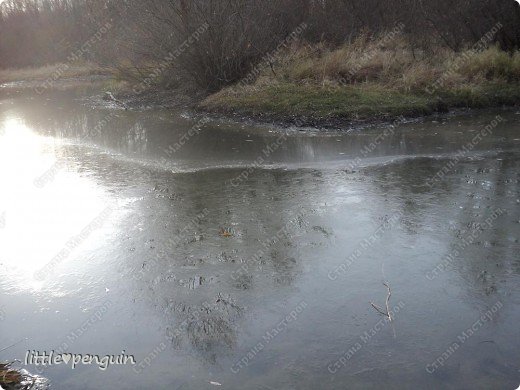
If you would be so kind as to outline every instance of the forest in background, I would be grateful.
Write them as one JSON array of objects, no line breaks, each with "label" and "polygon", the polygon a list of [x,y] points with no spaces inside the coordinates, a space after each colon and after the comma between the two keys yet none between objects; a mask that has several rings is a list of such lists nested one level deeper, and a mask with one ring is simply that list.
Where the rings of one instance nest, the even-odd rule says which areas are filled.
[{"label": "forest in background", "polygon": [[[514,1],[498,0],[284,0],[275,1],[244,0],[6,0],[0,6],[0,68],[21,68],[71,62],[88,62],[115,69],[122,78],[170,88],[185,84],[211,93],[248,77],[258,64],[267,61],[272,73],[277,74],[272,62],[277,60],[268,53],[277,53],[281,43],[286,42],[297,53],[303,47],[314,48],[322,54],[362,40],[368,42],[401,25],[400,42],[405,44],[414,59],[434,58],[441,52],[460,52],[477,42],[499,23],[500,27],[489,43],[512,55],[520,46],[520,8]],[[305,26],[295,39],[286,40],[301,25]]]}]

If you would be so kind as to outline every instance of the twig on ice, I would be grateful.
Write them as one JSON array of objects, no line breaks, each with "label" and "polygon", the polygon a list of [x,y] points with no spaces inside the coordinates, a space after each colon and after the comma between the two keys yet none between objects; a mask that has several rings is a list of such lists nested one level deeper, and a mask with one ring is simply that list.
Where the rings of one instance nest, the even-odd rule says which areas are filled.
[{"label": "twig on ice", "polygon": [[372,302],[370,302],[370,303],[374,309],[375,309],[380,313],[386,316],[388,316],[386,312],[382,311],[384,310],[382,309],[376,305]]},{"label": "twig on ice", "polygon": [[386,312],[381,308],[372,302],[370,302],[373,308],[383,315],[387,316],[389,319],[391,323],[392,319],[391,313],[389,307],[389,300],[391,296],[391,290],[388,283],[387,282],[383,282],[383,286],[387,287],[388,293],[386,300]]},{"label": "twig on ice", "polygon": [[388,283],[386,282],[382,283],[387,287],[388,291],[388,294],[386,300],[386,304],[387,314],[389,318],[390,321],[392,321],[391,313],[389,307],[389,300],[391,296],[391,290]]}]

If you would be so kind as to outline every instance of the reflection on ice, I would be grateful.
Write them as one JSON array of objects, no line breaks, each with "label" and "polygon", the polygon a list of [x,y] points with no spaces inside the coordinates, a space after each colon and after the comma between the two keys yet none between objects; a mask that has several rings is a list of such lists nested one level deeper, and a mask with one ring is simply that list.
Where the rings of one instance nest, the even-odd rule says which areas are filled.
[{"label": "reflection on ice", "polygon": [[19,284],[15,288],[28,288],[41,286],[40,282],[33,280],[33,273],[49,262],[66,247],[70,238],[80,233],[105,207],[107,200],[103,192],[94,181],[63,165],[58,166],[55,174],[43,185],[35,185],[35,179],[50,168],[55,167],[57,155],[56,147],[51,139],[40,136],[25,125],[21,119],[8,117],[0,125],[0,181],[2,189],[0,193],[0,209],[4,216],[4,227],[0,231],[0,246],[2,250],[2,262],[5,269]]},{"label": "reflection on ice", "polygon": [[[124,349],[146,364],[134,372],[48,371],[45,376],[75,388],[76,376],[87,377],[94,388],[148,388],[152,381],[157,388],[204,388],[210,379],[230,388],[289,388],[312,389],[349,383],[355,388],[398,387],[410,380],[427,388],[472,388],[493,379],[489,387],[511,388],[517,374],[514,362],[519,360],[518,335],[520,205],[520,143],[515,141],[520,115],[501,113],[506,119],[467,156],[458,160],[440,181],[428,186],[427,179],[446,166],[456,151],[497,113],[449,119],[441,124],[428,122],[400,125],[368,154],[360,157],[359,150],[377,137],[378,129],[323,136],[291,133],[263,166],[255,166],[237,186],[231,184],[278,135],[259,129],[208,124],[169,157],[162,152],[170,145],[174,145],[194,121],[171,112],[120,112],[106,121],[107,110],[91,110],[70,102],[63,102],[64,109],[19,100],[7,111],[0,110],[0,234],[1,292],[10,297],[0,305],[11,340],[30,337],[30,348],[53,348],[82,326],[101,303],[110,302],[108,311],[73,342],[71,352],[107,354]],[[382,298],[381,278],[392,286],[392,304],[405,303],[392,327],[382,327],[333,375],[326,366],[342,357],[382,320],[368,303]],[[498,315],[462,346],[434,376],[424,368],[496,301],[504,303]],[[303,300],[306,310],[259,350],[257,343]],[[503,210],[471,243],[460,245],[498,209]],[[428,277],[455,248],[459,253],[434,278]],[[373,234],[393,215],[400,215],[382,234]],[[347,261],[349,265],[336,279],[328,275]],[[24,356],[25,344],[8,351],[10,356]],[[254,355],[237,373],[236,364],[253,351]]]}]

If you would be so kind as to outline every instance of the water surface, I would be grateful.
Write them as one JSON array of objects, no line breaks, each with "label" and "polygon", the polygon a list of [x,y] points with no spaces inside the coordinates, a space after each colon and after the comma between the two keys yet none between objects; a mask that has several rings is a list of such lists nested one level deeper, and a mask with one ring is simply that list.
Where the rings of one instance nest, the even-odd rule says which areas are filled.
[{"label": "water surface", "polygon": [[[520,112],[496,110],[393,126],[327,133],[232,124],[170,111],[133,112],[89,107],[71,97],[38,98],[9,96],[0,101],[0,273],[2,347],[24,340],[0,353],[1,360],[24,359],[27,350],[98,354],[133,354],[140,365],[113,366],[104,371],[94,366],[24,367],[50,379],[54,389],[212,389],[218,381],[226,389],[299,389],[392,388],[515,389],[520,383],[520,193]],[[391,288],[392,323],[374,309],[370,302],[384,308],[387,291],[384,280]],[[479,141],[471,141],[498,116],[502,118]]]}]

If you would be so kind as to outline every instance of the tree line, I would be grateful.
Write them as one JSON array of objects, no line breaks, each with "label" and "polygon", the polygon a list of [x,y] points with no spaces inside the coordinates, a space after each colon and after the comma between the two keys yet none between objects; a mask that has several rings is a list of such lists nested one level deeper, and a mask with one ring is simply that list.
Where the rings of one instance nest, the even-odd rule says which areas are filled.
[{"label": "tree line", "polygon": [[[300,26],[306,26],[298,35],[299,44],[322,44],[333,47],[353,41],[362,34],[379,35],[403,25],[403,35],[415,54],[434,56],[438,46],[458,52],[478,41],[499,22],[501,27],[492,40],[504,50],[512,52],[520,48],[520,8],[514,0],[6,0],[0,4],[0,69],[44,65],[68,61],[72,52],[81,51],[81,60],[120,69],[122,77],[175,87],[187,82],[203,90],[213,91],[243,79]],[[88,50],[81,49],[90,40]]]}]

